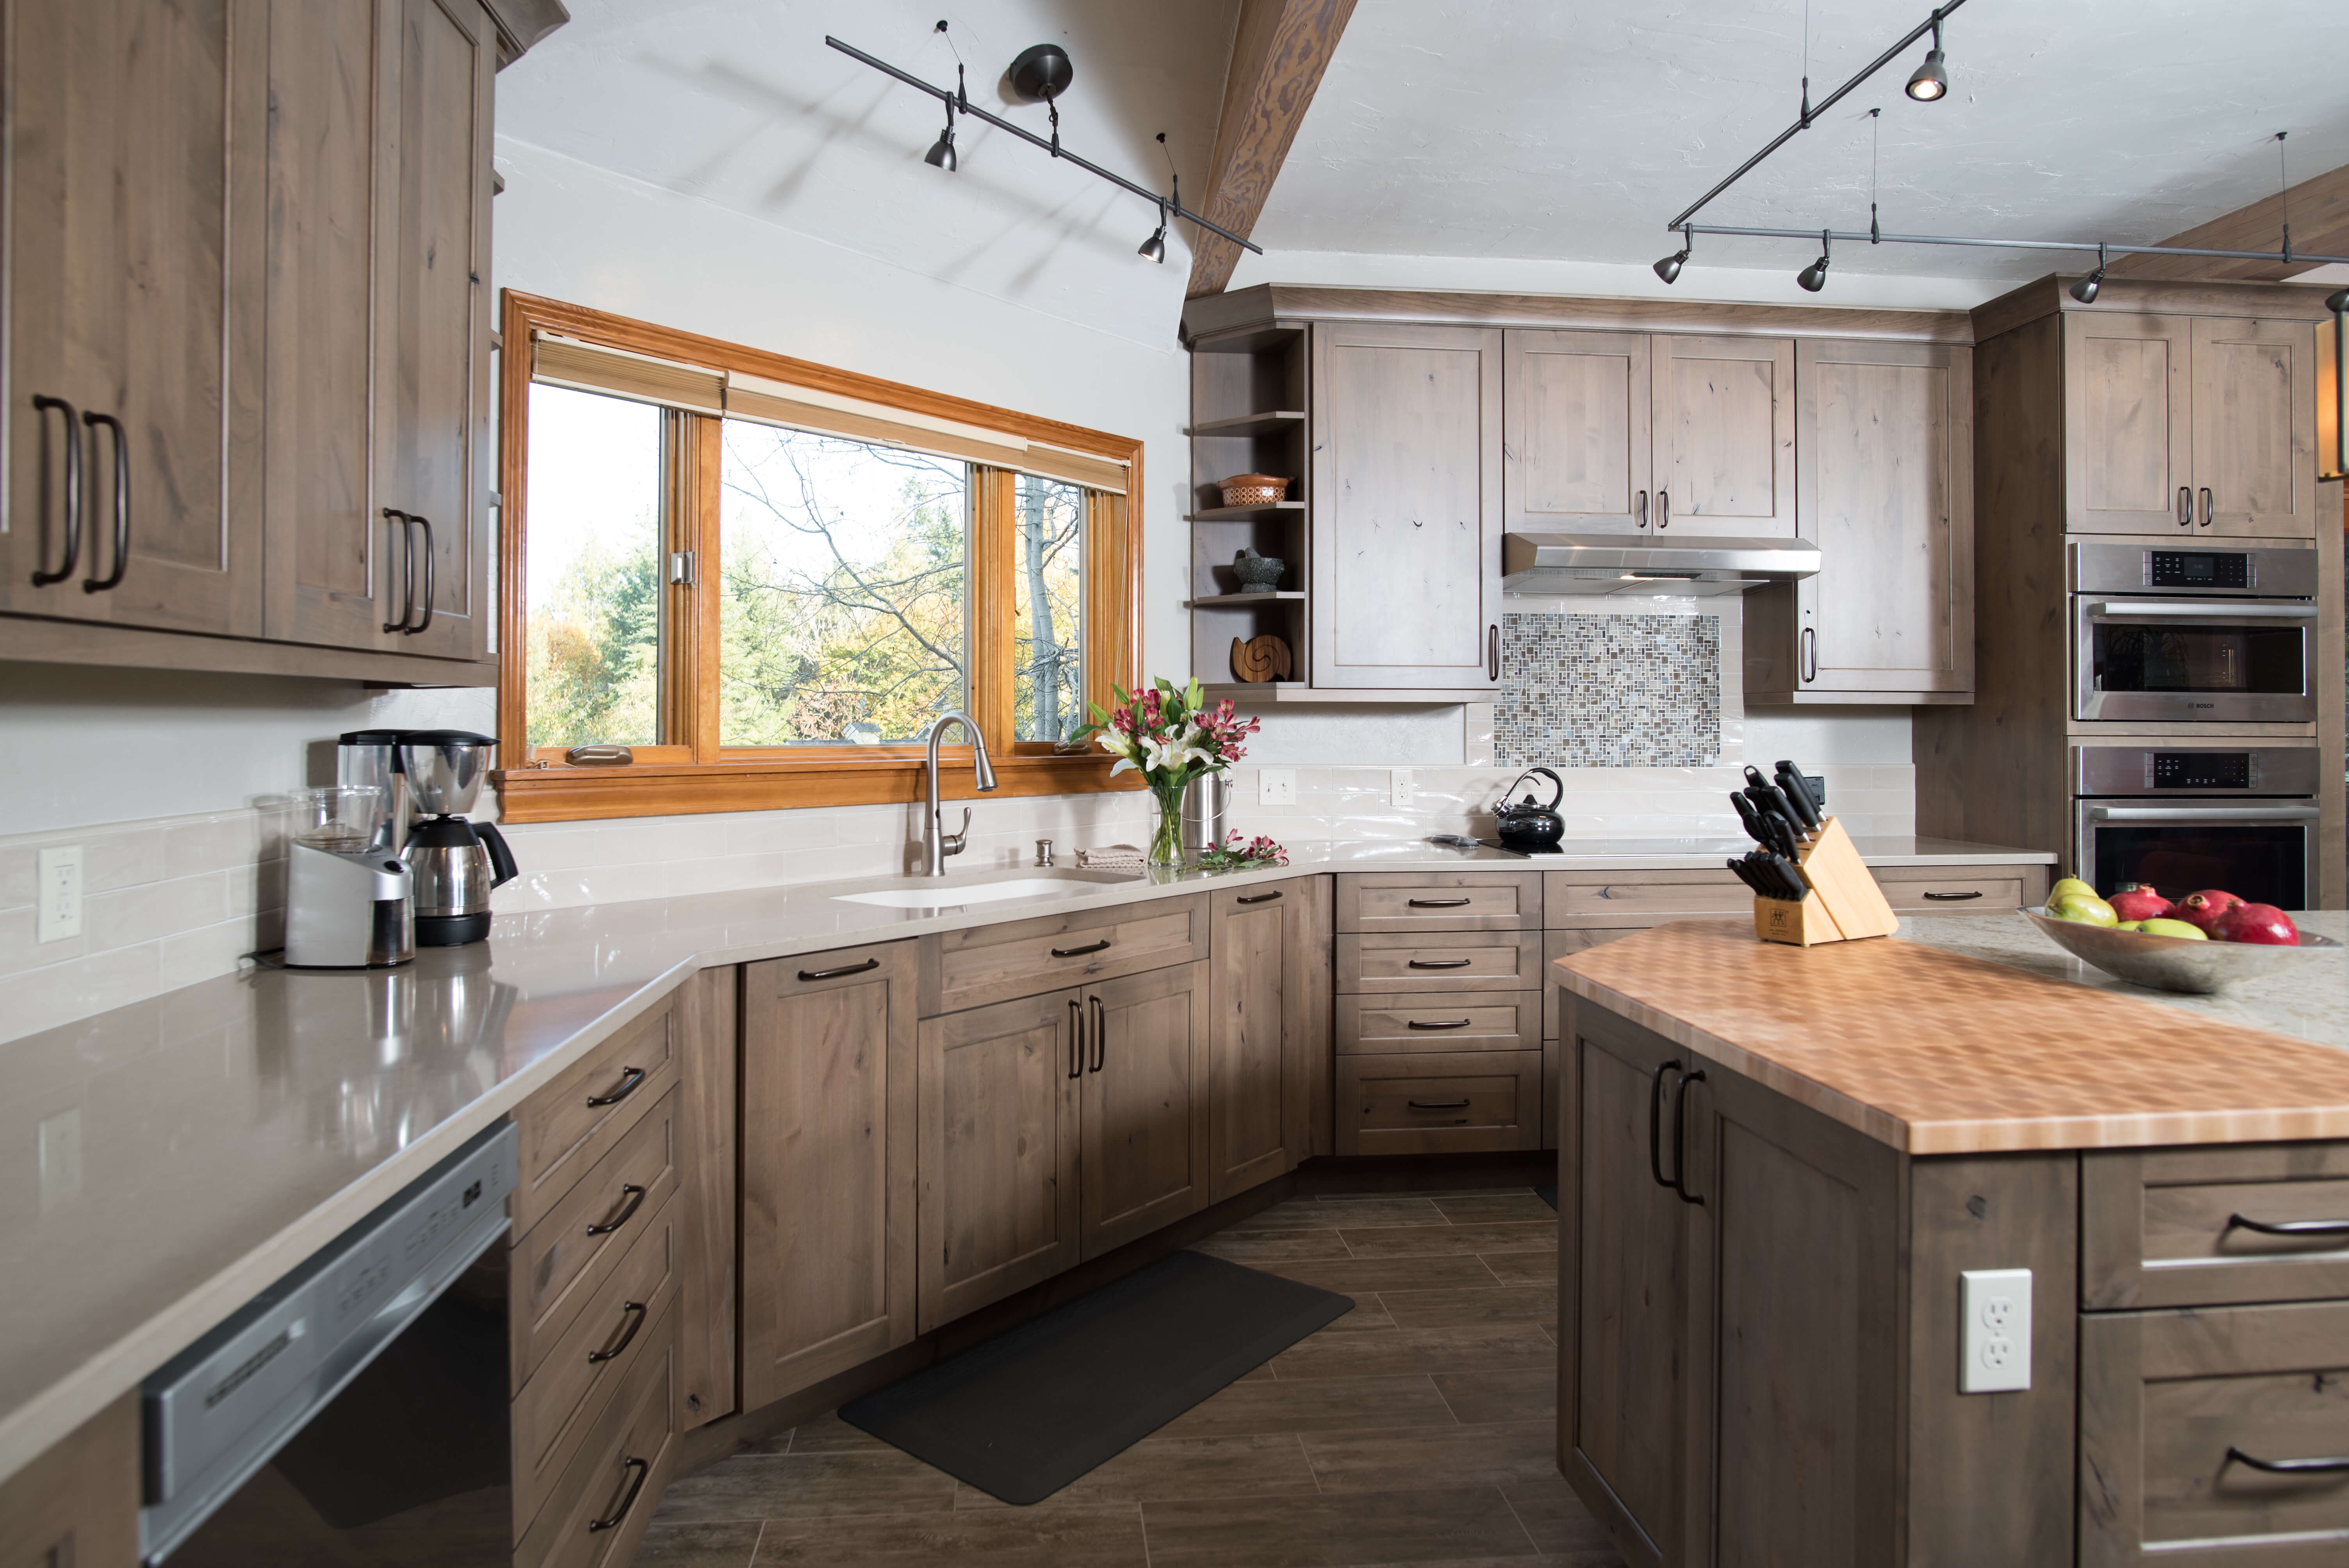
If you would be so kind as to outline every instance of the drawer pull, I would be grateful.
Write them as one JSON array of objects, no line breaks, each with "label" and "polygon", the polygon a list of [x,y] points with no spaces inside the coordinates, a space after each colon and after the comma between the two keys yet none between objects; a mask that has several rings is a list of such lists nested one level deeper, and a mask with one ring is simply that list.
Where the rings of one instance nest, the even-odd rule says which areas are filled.
[{"label": "drawer pull", "polygon": [[647,1069],[624,1066],[622,1084],[609,1095],[589,1097],[585,1103],[591,1108],[601,1108],[616,1104],[625,1099],[640,1087],[648,1075]]},{"label": "drawer pull", "polygon": [[1926,900],[1942,902],[1960,902],[1974,900],[1985,896],[1981,889],[1963,892],[1951,892],[1926,891],[1920,895]]},{"label": "drawer pull", "polygon": [[1467,1109],[1471,1102],[1466,1099],[1437,1102],[1431,1102],[1413,1099],[1407,1101],[1408,1108],[1416,1110],[1444,1110]]},{"label": "drawer pull", "polygon": [[1413,898],[1408,901],[1408,906],[1413,908],[1453,908],[1469,905],[1473,900],[1468,897],[1455,897],[1452,898],[1430,899]]},{"label": "drawer pull", "polygon": [[599,1364],[616,1359],[625,1352],[642,1326],[647,1310],[646,1303],[624,1302],[621,1312],[628,1320],[617,1341],[606,1348],[590,1352],[585,1358],[591,1364]]},{"label": "drawer pull", "polygon": [[1454,1020],[1407,1020],[1406,1028],[1416,1030],[1449,1030],[1470,1026],[1472,1020],[1467,1017]]},{"label": "drawer pull", "polygon": [[2263,1234],[2295,1238],[2309,1237],[2349,1237],[2349,1220],[2306,1220],[2267,1222],[2256,1221],[2237,1213],[2230,1215],[2226,1230],[2243,1229]]},{"label": "drawer pull", "polygon": [[879,967],[882,961],[877,957],[872,957],[860,963],[816,971],[802,970],[797,973],[801,982],[817,982],[869,972]]},{"label": "drawer pull", "polygon": [[626,1518],[637,1498],[648,1475],[649,1462],[642,1459],[629,1456],[621,1461],[624,1471],[633,1470],[634,1474],[626,1492],[615,1511],[606,1517],[590,1521],[586,1527],[589,1532],[601,1532],[618,1527]]},{"label": "drawer pull", "polygon": [[1238,896],[1235,902],[1245,906],[1279,900],[1283,895],[1278,890],[1258,894]]},{"label": "drawer pull", "polygon": [[2326,1475],[2349,1473],[2349,1457],[2308,1458],[2270,1460],[2254,1457],[2231,1445],[2227,1452],[2227,1460],[2266,1473],[2290,1475]]},{"label": "drawer pull", "polygon": [[1094,944],[1067,949],[1056,948],[1050,949],[1050,955],[1055,958],[1066,958],[1091,954],[1103,951],[1112,946],[1112,939],[1105,938]]},{"label": "drawer pull", "polygon": [[1408,960],[1408,966],[1416,969],[1453,969],[1469,966],[1473,962],[1469,957],[1445,960]]},{"label": "drawer pull", "polygon": [[635,1214],[644,1200],[647,1191],[642,1185],[626,1184],[622,1189],[624,1202],[616,1213],[609,1221],[585,1226],[585,1233],[591,1236],[607,1234],[616,1231],[626,1224]]}]

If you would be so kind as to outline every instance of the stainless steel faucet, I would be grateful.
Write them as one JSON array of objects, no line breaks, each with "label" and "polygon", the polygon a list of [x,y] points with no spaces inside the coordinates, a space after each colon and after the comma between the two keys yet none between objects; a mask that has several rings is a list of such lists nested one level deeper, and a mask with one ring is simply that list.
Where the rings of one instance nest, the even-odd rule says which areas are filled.
[{"label": "stainless steel faucet", "polygon": [[926,803],[923,874],[940,877],[946,874],[945,858],[964,851],[972,810],[966,806],[960,830],[949,835],[944,831],[939,790],[939,749],[944,731],[950,725],[960,723],[973,744],[977,788],[981,791],[992,791],[998,787],[985,744],[974,720],[958,710],[941,715],[928,729],[926,738]]}]

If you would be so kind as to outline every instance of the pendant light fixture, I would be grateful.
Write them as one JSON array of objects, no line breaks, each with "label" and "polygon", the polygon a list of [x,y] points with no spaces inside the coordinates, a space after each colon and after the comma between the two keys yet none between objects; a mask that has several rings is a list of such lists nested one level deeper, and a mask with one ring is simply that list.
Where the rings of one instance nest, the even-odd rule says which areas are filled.
[{"label": "pendant light fixture", "polygon": [[2098,263],[2094,272],[2077,280],[2068,290],[2072,297],[2083,304],[2093,304],[2097,297],[2106,272],[2106,247],[2100,244],[2098,248]]},{"label": "pendant light fixture", "polygon": [[1943,98],[1950,90],[1941,36],[1942,8],[1937,7],[1930,17],[1932,44],[1925,58],[1909,78],[1905,91],[1911,99],[1921,102],[1932,102]]},{"label": "pendant light fixture", "polygon": [[1817,260],[1796,275],[1797,284],[1808,293],[1818,293],[1823,289],[1830,264],[1830,236],[1828,231],[1821,231],[1822,253]]},{"label": "pendant light fixture", "polygon": [[[949,98],[945,103],[946,124],[940,136],[925,155],[924,161],[930,166],[953,173],[957,170],[958,162],[955,145],[954,126],[955,99]],[[957,59],[957,97],[963,96],[963,66],[951,37],[946,38]],[[936,25],[934,31],[942,36],[947,35],[948,22],[942,18]]]},{"label": "pendant light fixture", "polygon": [[1164,210],[1162,206],[1159,223],[1155,231],[1137,248],[1137,254],[1155,263],[1163,263],[1165,257],[1165,235],[1166,228]]}]

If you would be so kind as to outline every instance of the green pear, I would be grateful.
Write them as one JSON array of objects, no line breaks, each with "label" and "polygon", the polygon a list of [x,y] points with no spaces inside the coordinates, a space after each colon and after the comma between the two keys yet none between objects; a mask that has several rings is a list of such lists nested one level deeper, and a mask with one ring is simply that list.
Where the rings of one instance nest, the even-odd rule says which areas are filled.
[{"label": "green pear", "polygon": [[2092,898],[2096,897],[2095,889],[2089,883],[2075,877],[2065,877],[2056,882],[2051,888],[2047,896],[2048,904],[2052,907],[2055,903],[2067,897],[2084,894]]},{"label": "green pear", "polygon": [[2084,891],[2085,884],[2075,882],[2074,890],[2051,895],[2047,909],[2049,914],[2059,919],[2107,927],[2117,925],[2117,917],[2110,904],[2091,891]]},{"label": "green pear", "polygon": [[2124,932],[2140,932],[2144,922],[2137,921],[2119,922],[2113,929]]},{"label": "green pear", "polygon": [[2147,934],[2192,940],[2209,940],[2209,934],[2189,922],[2156,917],[2139,923],[2137,929]]}]

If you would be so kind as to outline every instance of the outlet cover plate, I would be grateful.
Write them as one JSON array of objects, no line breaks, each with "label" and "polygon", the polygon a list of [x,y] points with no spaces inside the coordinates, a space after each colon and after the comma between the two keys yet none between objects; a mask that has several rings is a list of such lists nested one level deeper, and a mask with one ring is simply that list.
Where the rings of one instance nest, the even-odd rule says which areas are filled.
[{"label": "outlet cover plate", "polygon": [[1413,769],[1395,769],[1391,770],[1391,804],[1397,808],[1408,808],[1413,804]]},{"label": "outlet cover plate", "polygon": [[84,846],[73,845],[43,849],[37,856],[37,896],[36,941],[43,944],[77,937],[83,934],[84,872]]},{"label": "outlet cover plate", "polygon": [[1963,1394],[2028,1390],[2031,1387],[2032,1272],[2028,1269],[1962,1270],[1961,1276],[1961,1361],[1959,1391]]}]

